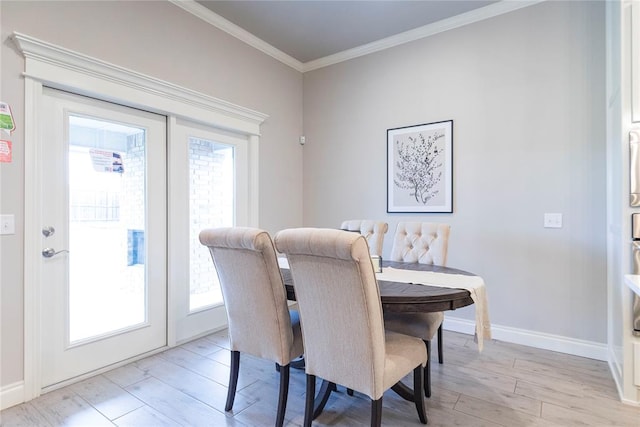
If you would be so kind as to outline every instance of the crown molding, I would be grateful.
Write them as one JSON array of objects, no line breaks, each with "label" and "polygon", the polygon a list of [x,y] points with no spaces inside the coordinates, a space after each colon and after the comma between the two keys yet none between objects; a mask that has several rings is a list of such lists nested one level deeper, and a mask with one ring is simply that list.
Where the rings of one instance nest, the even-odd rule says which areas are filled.
[{"label": "crown molding", "polygon": [[496,3],[468,12],[392,36],[315,60],[303,63],[303,72],[307,72],[380,51],[414,41],[447,31],[527,7],[540,3],[547,0],[524,0],[520,1],[508,0],[503,0]]},{"label": "crown molding", "polygon": [[199,4],[194,0],[169,0],[170,2],[255,48],[267,54],[302,73],[314,70],[373,53],[424,38],[446,31],[477,22],[540,3],[547,0],[503,0],[487,6],[427,25],[392,36],[321,58],[303,63],[276,48],[203,6]]},{"label": "crown molding", "polygon": [[269,44],[247,31],[201,5],[194,0],[168,0],[168,1],[212,25],[270,56],[300,72],[304,72],[304,64],[296,59]]}]

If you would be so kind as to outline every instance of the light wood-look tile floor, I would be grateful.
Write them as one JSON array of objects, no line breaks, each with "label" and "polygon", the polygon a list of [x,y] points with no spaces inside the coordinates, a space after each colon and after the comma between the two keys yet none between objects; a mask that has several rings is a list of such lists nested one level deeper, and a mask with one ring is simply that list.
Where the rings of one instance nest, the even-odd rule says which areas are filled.
[{"label": "light wood-look tile floor", "polygon": [[[0,425],[5,426],[234,426],[274,426],[278,391],[278,376],[273,363],[242,355],[238,391],[232,413],[224,413],[229,371],[228,339],[225,330],[49,393],[27,403],[0,412]],[[640,427],[640,409],[620,403],[607,364],[603,362],[501,342],[486,343],[484,351],[480,354],[471,336],[445,331],[445,364],[439,365],[435,359],[432,365],[433,396],[426,401],[429,426],[623,426]],[[339,393],[333,393],[322,415],[314,421],[314,426],[360,426],[369,424],[370,402],[364,395],[348,396],[341,387]],[[388,390],[383,399],[383,426],[421,426],[414,406]],[[292,370],[285,425],[298,426],[302,424],[304,409],[305,376],[303,371]]]}]

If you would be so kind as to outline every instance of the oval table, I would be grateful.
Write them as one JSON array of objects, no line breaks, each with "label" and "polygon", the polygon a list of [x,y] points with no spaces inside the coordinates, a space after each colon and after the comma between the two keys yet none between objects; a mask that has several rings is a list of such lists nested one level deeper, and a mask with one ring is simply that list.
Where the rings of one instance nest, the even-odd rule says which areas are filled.
[{"label": "oval table", "polygon": [[[474,303],[468,291],[464,289],[399,282],[378,280],[378,283],[383,311],[411,313],[420,312],[433,312],[453,310],[470,305]],[[474,274],[466,271],[453,268],[425,264],[383,261],[381,266],[391,268],[473,276]],[[332,391],[336,390],[335,384],[324,380],[314,403],[314,410],[313,419],[320,415]],[[288,300],[295,301],[295,291],[290,270],[286,268],[280,268],[285,285]],[[413,401],[413,390],[400,382],[393,386],[392,390],[406,400]],[[303,359],[300,363],[291,365],[300,369],[303,365]]]},{"label": "oval table", "polygon": [[[473,304],[469,291],[463,289],[424,285],[409,283],[378,280],[382,306],[384,311],[395,312],[433,312],[453,310]],[[413,263],[383,261],[383,267],[389,267],[399,269],[435,272],[449,274],[456,274],[474,276],[474,274],[454,268]],[[295,294],[292,277],[289,269],[281,268],[287,294],[287,299],[295,301]]]}]

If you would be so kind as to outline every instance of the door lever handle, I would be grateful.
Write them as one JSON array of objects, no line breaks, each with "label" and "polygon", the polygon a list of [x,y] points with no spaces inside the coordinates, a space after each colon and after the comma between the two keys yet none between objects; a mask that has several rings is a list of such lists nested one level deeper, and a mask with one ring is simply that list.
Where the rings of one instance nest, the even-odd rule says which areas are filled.
[{"label": "door lever handle", "polygon": [[70,253],[69,252],[68,250],[64,250],[56,251],[55,249],[51,248],[44,248],[42,252],[43,257],[47,258],[51,258],[56,255],[64,252]]}]

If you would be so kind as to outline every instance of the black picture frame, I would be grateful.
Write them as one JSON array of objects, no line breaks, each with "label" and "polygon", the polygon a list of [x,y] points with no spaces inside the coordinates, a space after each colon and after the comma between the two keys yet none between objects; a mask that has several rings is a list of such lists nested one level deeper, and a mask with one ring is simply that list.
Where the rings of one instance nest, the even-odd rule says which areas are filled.
[{"label": "black picture frame", "polygon": [[437,122],[387,129],[387,213],[453,213],[453,120],[446,120]]}]

